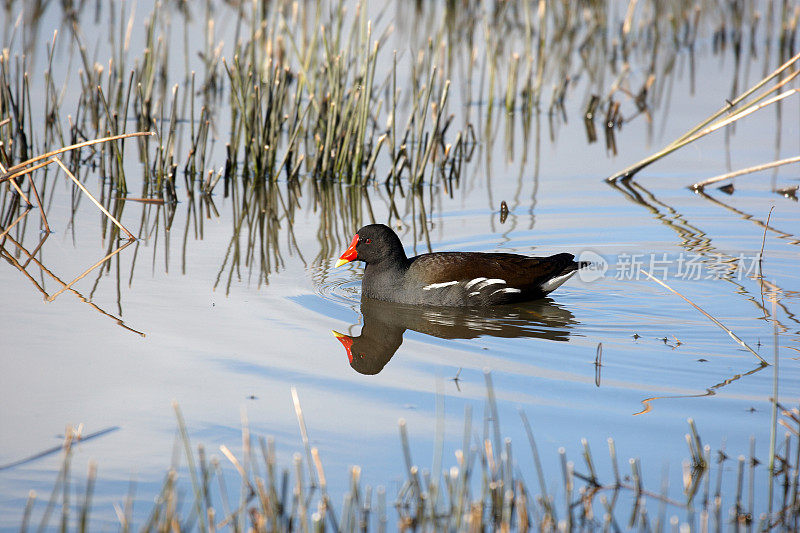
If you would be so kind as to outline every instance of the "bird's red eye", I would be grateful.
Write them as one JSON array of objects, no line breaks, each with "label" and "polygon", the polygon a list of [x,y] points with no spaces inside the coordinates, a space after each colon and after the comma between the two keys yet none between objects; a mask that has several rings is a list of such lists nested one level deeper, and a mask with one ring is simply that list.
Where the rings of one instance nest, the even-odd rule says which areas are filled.
[{"label": "bird's red eye", "polygon": [[365,244],[369,244],[371,243],[371,239],[368,238],[364,240]]}]

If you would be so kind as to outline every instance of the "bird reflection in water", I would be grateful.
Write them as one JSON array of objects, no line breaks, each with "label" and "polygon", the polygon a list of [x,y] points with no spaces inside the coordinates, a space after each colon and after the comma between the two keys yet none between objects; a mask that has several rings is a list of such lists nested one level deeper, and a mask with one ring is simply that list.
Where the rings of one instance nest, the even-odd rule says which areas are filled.
[{"label": "bird reflection in water", "polygon": [[354,336],[333,332],[345,348],[351,367],[359,373],[369,375],[379,374],[402,344],[405,331],[409,330],[444,339],[470,339],[486,336],[506,338],[537,338],[558,341],[567,341],[569,337],[569,328],[578,323],[571,312],[547,298],[521,304],[498,306],[490,308],[452,308],[424,307],[385,302],[368,298],[362,298],[361,307],[363,322],[360,335]]}]

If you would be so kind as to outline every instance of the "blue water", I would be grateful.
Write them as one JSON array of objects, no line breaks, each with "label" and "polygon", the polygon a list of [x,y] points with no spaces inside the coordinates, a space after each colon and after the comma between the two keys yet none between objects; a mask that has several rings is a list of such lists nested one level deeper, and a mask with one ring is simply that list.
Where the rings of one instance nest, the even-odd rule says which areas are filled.
[{"label": "blue water", "polygon": [[[727,140],[719,133],[675,153],[642,172],[630,185],[609,186],[603,178],[656,150],[719,107],[730,86],[733,66],[711,54],[707,42],[698,53],[697,92],[690,96],[688,74],[674,73],[668,117],[657,113],[654,132],[644,120],[632,121],[617,132],[618,156],[608,153],[603,141],[587,145],[582,119],[584,81],[578,81],[565,104],[568,119],[551,139],[546,111],[539,114],[525,146],[519,121],[495,110],[496,134],[481,137],[478,152],[450,196],[439,187],[390,199],[380,183],[352,193],[361,209],[360,222],[392,222],[409,253],[442,250],[499,251],[532,254],[593,253],[608,264],[603,277],[589,281],[576,277],[553,293],[549,301],[496,316],[405,312],[389,329],[403,339],[374,376],[355,372],[332,329],[358,338],[367,321],[390,314],[385,308],[365,317],[360,304],[360,266],[331,267],[357,228],[341,200],[325,215],[334,223],[325,227],[310,177],[304,176],[296,193],[284,182],[275,184],[283,198],[297,202],[292,220],[282,211],[276,239],[265,244],[266,256],[259,257],[262,235],[248,220],[238,235],[233,234],[239,207],[218,188],[212,198],[218,215],[198,198],[189,201],[183,188],[168,229],[163,206],[127,202],[120,221],[142,238],[73,286],[106,316],[69,290],[48,304],[33,282],[7,260],[0,264],[2,346],[0,464],[7,464],[60,444],[65,426],[83,425],[84,434],[111,427],[120,429],[77,445],[73,461],[73,489],[81,493],[89,460],[99,466],[91,523],[106,526],[117,524],[113,504],[123,505],[131,477],[136,479],[135,518],[143,521],[175,453],[176,423],[171,401],[179,403],[192,440],[220,459],[232,497],[238,496],[238,474],[218,449],[223,444],[240,455],[242,411],[253,434],[275,437],[279,464],[288,468],[302,445],[289,388],[297,388],[312,445],[319,448],[335,505],[348,488],[348,467],[360,464],[363,484],[386,486],[389,504],[405,477],[397,423],[406,420],[415,463],[431,469],[437,420],[444,426],[444,468],[455,464],[453,452],[462,446],[465,406],[473,407],[473,442],[482,440],[487,371],[491,372],[503,436],[512,439],[515,465],[531,487],[538,486],[519,410],[531,419],[550,490],[562,501],[560,446],[583,472],[581,438],[587,438],[605,480],[612,478],[605,439],[614,437],[624,474],[629,456],[641,459],[646,486],[658,491],[666,468],[672,497],[680,499],[680,463],[690,455],[684,438],[690,417],[713,450],[723,444],[731,457],[749,453],[751,435],[756,438],[757,476],[765,480],[774,376],[777,371],[780,402],[796,406],[800,372],[798,241],[800,214],[797,202],[771,192],[769,175],[739,177],[731,197],[711,186],[707,199],[685,188],[698,179],[727,171],[727,156],[736,168],[774,159],[777,133],[784,158],[800,145],[797,100],[787,100],[780,124],[770,112],[756,113]],[[36,259],[67,282],[107,254],[109,244],[99,231],[99,214],[87,200],[71,215],[71,192],[61,177],[49,176],[53,193],[46,214],[53,230]],[[37,492],[34,516],[39,518],[61,465],[58,453],[0,472],[0,528],[17,527],[30,489]],[[640,274],[648,269],[720,321],[769,362],[779,365],[766,367],[688,303]],[[41,240],[36,209],[9,234],[30,252]],[[62,287],[34,264],[27,272],[51,295]],[[768,212],[774,206],[764,244],[762,285],[755,269]],[[505,152],[505,120],[513,120],[514,158]],[[778,186],[798,184],[791,167],[777,173]],[[719,275],[719,270],[739,258],[745,274]],[[8,239],[1,247],[22,263],[25,255]],[[753,59],[748,84],[760,75],[762,58]],[[690,260],[705,267],[699,276],[685,273]],[[512,212],[500,223],[499,201],[506,200]],[[725,474],[726,487],[736,483],[733,462]],[[598,380],[594,358],[602,342],[602,364]],[[450,111],[462,118],[468,107],[454,104]],[[98,192],[99,180],[91,173],[86,185]],[[424,204],[426,233],[421,231],[420,203]],[[181,482],[187,495],[191,487],[184,470]],[[755,499],[764,508],[763,483]],[[775,315],[770,298],[777,288]]]}]

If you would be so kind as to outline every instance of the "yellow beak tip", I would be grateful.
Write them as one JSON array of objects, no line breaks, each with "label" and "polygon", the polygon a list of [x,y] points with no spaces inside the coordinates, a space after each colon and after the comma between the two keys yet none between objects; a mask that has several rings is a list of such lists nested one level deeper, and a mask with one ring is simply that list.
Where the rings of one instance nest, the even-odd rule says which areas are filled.
[{"label": "yellow beak tip", "polygon": [[334,268],[337,268],[349,262],[351,262],[347,260],[341,258],[335,263]]},{"label": "yellow beak tip", "polygon": [[347,336],[334,330],[331,330],[333,335],[337,338],[342,338]]}]

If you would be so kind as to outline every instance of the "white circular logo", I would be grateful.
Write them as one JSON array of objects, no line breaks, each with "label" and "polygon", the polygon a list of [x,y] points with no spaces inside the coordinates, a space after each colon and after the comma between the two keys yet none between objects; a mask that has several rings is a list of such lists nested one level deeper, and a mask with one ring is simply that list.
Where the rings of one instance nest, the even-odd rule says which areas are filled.
[{"label": "white circular logo", "polygon": [[588,262],[589,264],[578,270],[579,279],[584,282],[592,282],[603,278],[608,269],[608,262],[599,254],[590,250],[585,250],[580,253],[578,260],[581,262]]}]

